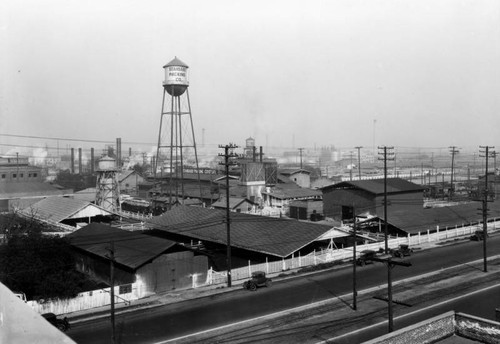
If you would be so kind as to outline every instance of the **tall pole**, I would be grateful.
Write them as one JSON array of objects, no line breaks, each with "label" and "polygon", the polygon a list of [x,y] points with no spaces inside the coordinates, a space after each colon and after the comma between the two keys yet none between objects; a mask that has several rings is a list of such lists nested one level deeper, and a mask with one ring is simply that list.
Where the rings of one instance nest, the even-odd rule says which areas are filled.
[{"label": "tall pole", "polygon": [[16,164],[17,168],[16,175],[17,183],[19,180],[19,154],[20,153],[16,152]]},{"label": "tall pole", "polygon": [[488,200],[488,159],[491,154],[489,151],[489,148],[495,148],[488,146],[480,146],[480,149],[484,149],[480,152],[485,154],[479,156],[485,157],[485,181],[483,194],[482,207],[483,229],[483,258],[484,272],[487,272],[487,235],[488,237],[487,230],[487,220],[488,210],[487,206]]},{"label": "tall pole", "polygon": [[353,306],[353,310],[357,310],[357,281],[356,270],[357,266],[356,257],[356,220],[355,209],[354,204],[352,208],[353,216]]},{"label": "tall pole", "polygon": [[304,168],[303,167],[302,153],[304,149],[305,148],[298,148],[300,156],[300,169]]},{"label": "tall pole", "polygon": [[[393,151],[394,147],[381,146],[377,148],[382,149],[382,153],[378,153],[384,157],[378,159],[384,161],[384,226],[385,248],[385,254],[389,254],[388,243],[388,229],[387,206],[387,160],[393,160]],[[388,152],[388,149],[392,151],[388,153]],[[391,157],[387,157],[389,153]]]},{"label": "tall pole", "polygon": [[449,196],[450,200],[452,199],[454,191],[454,160],[455,154],[459,152],[456,146],[450,146],[450,152],[452,156],[451,172],[450,189]]},{"label": "tall pole", "polygon": [[110,294],[111,316],[110,318],[111,320],[112,335],[111,339],[111,343],[114,344],[115,342],[115,318],[114,295],[114,259],[115,261],[114,254],[114,242],[112,241],[111,240],[110,247],[106,249],[109,251],[109,256],[107,253],[106,257],[110,260],[110,285],[111,283]]},{"label": "tall pole", "polygon": [[360,181],[361,179],[361,166],[360,153],[360,149],[364,147],[360,146],[356,146],[355,148],[357,149],[358,153],[358,177]]},{"label": "tall pole", "polygon": [[[231,251],[230,228],[230,207],[229,194],[230,196],[229,187],[229,172],[230,158],[235,157],[235,155],[229,151],[238,147],[232,143],[228,145],[219,145],[219,148],[224,148],[224,161],[226,177],[226,223],[227,245],[227,255],[226,259],[227,265],[227,286],[232,287],[231,268]],[[218,155],[221,156],[221,154]]]}]

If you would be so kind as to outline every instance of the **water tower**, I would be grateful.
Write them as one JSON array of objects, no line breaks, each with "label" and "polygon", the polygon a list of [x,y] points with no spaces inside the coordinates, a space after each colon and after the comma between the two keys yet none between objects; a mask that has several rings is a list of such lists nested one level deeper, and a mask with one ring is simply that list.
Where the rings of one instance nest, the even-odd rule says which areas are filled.
[{"label": "water tower", "polygon": [[105,156],[98,160],[98,168],[96,171],[97,175],[96,190],[96,204],[104,209],[112,212],[119,211],[121,208],[119,198],[119,185],[117,179],[117,171],[115,159]]},{"label": "water tower", "polygon": [[177,198],[181,201],[189,197],[197,197],[202,198],[196,144],[189,97],[188,66],[176,57],[164,66],[165,73],[164,88],[155,168],[155,180],[159,180],[161,187],[161,193],[169,197],[169,207]]}]

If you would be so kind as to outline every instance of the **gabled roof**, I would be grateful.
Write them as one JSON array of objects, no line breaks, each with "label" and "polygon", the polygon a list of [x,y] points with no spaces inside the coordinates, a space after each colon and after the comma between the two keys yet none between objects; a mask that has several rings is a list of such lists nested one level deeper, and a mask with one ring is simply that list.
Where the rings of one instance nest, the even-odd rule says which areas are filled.
[{"label": "gabled roof", "polygon": [[269,195],[275,198],[283,199],[287,199],[308,198],[313,197],[322,198],[322,192],[320,191],[306,188],[302,188],[293,183],[288,184],[280,184],[272,188],[269,192],[263,191],[260,193]]},{"label": "gabled roof", "polygon": [[[229,208],[232,209],[236,208],[236,207],[245,202],[249,203],[253,205],[254,203],[247,199],[248,198],[236,197],[229,197]],[[227,207],[227,202],[225,198],[222,198],[212,204],[212,207],[217,208],[221,208],[226,209]]]},{"label": "gabled roof", "polygon": [[131,232],[110,226],[98,223],[92,223],[66,236],[70,239],[71,245],[104,259],[107,259],[110,253],[109,249],[112,241],[114,246],[114,256],[116,263],[120,264],[134,270],[151,261],[175,245],[177,244],[172,241],[135,232]]},{"label": "gabled roof", "polygon": [[281,169],[277,172],[280,174],[286,176],[288,176],[299,173],[304,173],[310,175],[311,173],[310,171],[303,169],[297,168],[293,169],[292,168],[288,169]]},{"label": "gabled roof", "polygon": [[112,213],[96,205],[90,203],[90,202],[77,199],[62,197],[49,197],[33,204],[29,207],[22,210],[20,212],[26,216],[32,216],[38,219],[56,222],[60,222],[67,219],[78,218],[85,218],[100,215],[112,215]]},{"label": "gabled roof", "polygon": [[[333,226],[302,222],[294,220],[280,219],[240,213],[231,213],[231,246],[279,257],[286,257],[321,237],[331,230]],[[224,245],[227,244],[226,214],[226,210],[179,206],[157,217],[153,217],[149,222],[154,228],[204,241],[212,242]]]},{"label": "gabled roof", "polygon": [[[453,206],[430,208],[416,207],[410,211],[407,209],[392,209],[387,213],[388,223],[406,232],[411,234],[426,230],[435,230],[438,225],[441,230],[447,227],[461,226],[463,224],[482,222],[482,216],[478,210],[481,206],[481,202],[472,202],[472,203]],[[500,202],[488,203],[489,213],[488,217],[500,217]]]},{"label": "gabled roof", "polygon": [[[340,189],[352,188],[357,189],[361,189],[373,194],[379,195],[384,193],[384,179],[370,179],[372,180],[349,181],[345,181],[331,185],[321,188],[321,190]],[[400,178],[387,178],[387,193],[393,193],[412,192],[423,191],[425,188],[422,186],[408,181]]]},{"label": "gabled roof", "polygon": [[126,171],[121,171],[121,172],[117,174],[117,180],[120,182],[124,180],[134,173],[140,175],[134,170],[124,170]]}]

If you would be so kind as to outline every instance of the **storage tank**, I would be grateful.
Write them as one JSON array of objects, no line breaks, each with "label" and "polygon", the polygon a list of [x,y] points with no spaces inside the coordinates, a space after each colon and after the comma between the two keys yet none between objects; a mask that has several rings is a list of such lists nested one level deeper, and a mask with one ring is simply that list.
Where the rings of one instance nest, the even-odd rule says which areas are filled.
[{"label": "storage tank", "polygon": [[187,69],[189,68],[187,65],[176,57],[164,66],[163,67],[165,70],[165,79],[163,85],[166,91],[172,96],[177,97],[183,94],[189,85]]}]

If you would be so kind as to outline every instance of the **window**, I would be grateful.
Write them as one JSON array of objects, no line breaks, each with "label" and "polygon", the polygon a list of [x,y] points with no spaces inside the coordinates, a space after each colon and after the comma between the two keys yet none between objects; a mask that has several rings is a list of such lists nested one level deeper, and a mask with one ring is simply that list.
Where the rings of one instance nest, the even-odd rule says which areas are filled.
[{"label": "window", "polygon": [[22,172],[20,175],[20,178],[24,178],[22,177],[24,176]]},{"label": "window", "polygon": [[33,177],[36,178],[37,177],[37,173],[33,173]]},{"label": "window", "polygon": [[128,285],[123,285],[119,286],[119,294],[124,294],[133,292],[132,291],[132,285],[130,284],[126,284]]},{"label": "window", "polygon": [[29,172],[28,178],[31,178],[32,176],[31,172],[30,174]]},{"label": "window", "polygon": [[2,179],[6,179],[6,174],[2,174],[1,177]]},{"label": "window", "polygon": [[13,173],[12,176],[13,178],[17,178],[17,174],[15,173]]}]

